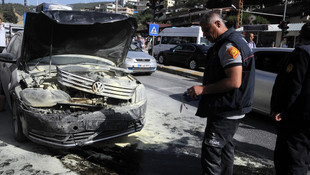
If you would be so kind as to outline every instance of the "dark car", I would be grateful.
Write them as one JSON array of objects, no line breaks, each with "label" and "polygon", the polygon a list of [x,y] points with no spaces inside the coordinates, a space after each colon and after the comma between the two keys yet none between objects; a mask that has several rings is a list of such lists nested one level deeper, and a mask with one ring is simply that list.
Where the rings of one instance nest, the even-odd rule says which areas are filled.
[{"label": "dark car", "polygon": [[196,44],[188,43],[183,43],[185,44],[180,44],[169,50],[163,51],[161,51],[158,55],[158,62],[161,64],[180,64],[185,66],[193,70],[199,68],[197,67],[202,67],[205,65],[207,52],[210,47],[208,46]]},{"label": "dark car", "polygon": [[12,111],[14,136],[17,141],[23,141],[27,138],[35,142],[45,145],[64,148],[86,145],[112,138],[140,131],[144,125],[146,105],[145,87],[125,69],[119,67],[124,61],[137,26],[135,19],[124,15],[95,12],[69,11],[46,11],[37,13],[30,12],[26,14],[25,28],[14,35],[4,52],[0,54],[0,72],[2,87],[9,106]]}]

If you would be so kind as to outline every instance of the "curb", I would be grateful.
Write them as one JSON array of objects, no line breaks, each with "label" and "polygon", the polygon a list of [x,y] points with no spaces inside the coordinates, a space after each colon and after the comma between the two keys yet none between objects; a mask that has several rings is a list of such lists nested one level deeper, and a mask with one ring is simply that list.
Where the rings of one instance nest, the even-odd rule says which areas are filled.
[{"label": "curb", "polygon": [[203,76],[203,72],[201,72],[193,70],[183,68],[172,66],[167,66],[159,64],[157,64],[157,70],[158,70],[170,73],[179,75],[191,78],[197,78],[198,80],[202,80]]}]

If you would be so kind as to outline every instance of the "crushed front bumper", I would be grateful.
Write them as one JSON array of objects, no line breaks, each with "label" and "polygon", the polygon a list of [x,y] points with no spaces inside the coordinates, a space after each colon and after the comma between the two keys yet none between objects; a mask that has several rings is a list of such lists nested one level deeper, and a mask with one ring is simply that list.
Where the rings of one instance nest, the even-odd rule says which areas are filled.
[{"label": "crushed front bumper", "polygon": [[146,106],[146,101],[143,101],[138,104],[134,105],[120,107],[116,109],[103,109],[99,111],[91,112],[86,111],[69,114],[44,114],[22,109],[21,119],[25,136],[31,140],[37,143],[53,147],[70,148],[78,146],[82,146],[129,134],[140,131],[144,125]]}]

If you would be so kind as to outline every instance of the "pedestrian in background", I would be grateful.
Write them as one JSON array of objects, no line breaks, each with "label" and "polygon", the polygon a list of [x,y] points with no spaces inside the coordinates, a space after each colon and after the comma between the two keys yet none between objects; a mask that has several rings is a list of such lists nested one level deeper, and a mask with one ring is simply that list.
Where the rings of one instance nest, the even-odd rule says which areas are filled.
[{"label": "pedestrian in background", "polygon": [[204,36],[210,41],[215,44],[209,49],[203,79],[203,85],[197,85],[188,89],[187,93],[193,98],[201,97],[196,115],[202,117],[208,118],[202,145],[201,162],[203,170],[203,174],[210,175],[233,175],[234,151],[233,137],[238,128],[240,120],[245,116],[245,114],[251,111],[253,99],[254,90],[255,62],[253,54],[246,41],[243,37],[232,28],[228,29],[225,25],[221,16],[217,13],[212,11],[204,15],[200,22]]},{"label": "pedestrian in background", "polygon": [[256,48],[256,45],[254,41],[254,34],[252,33],[250,33],[249,36],[248,46],[252,49],[252,48]]},{"label": "pedestrian in background", "polygon": [[309,167],[310,153],[310,22],[308,22],[302,26],[300,33],[300,40],[299,44],[291,54],[282,69],[278,74],[272,91],[271,104],[271,111],[273,116],[278,123],[276,146],[274,152],[274,161],[276,173],[278,175],[306,175]]},{"label": "pedestrian in background", "polygon": [[0,18],[0,53],[2,53],[2,52],[5,48],[7,44],[6,32],[4,26],[2,22],[2,18]]}]

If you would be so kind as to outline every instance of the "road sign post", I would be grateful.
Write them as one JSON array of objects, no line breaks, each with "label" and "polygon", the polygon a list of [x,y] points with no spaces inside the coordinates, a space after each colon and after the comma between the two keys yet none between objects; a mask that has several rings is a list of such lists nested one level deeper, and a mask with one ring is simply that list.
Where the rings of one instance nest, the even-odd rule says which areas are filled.
[{"label": "road sign post", "polygon": [[154,42],[155,36],[158,36],[159,30],[159,25],[157,24],[150,24],[149,29],[149,35],[152,36],[152,55],[154,58],[154,49],[153,51],[154,46]]}]

